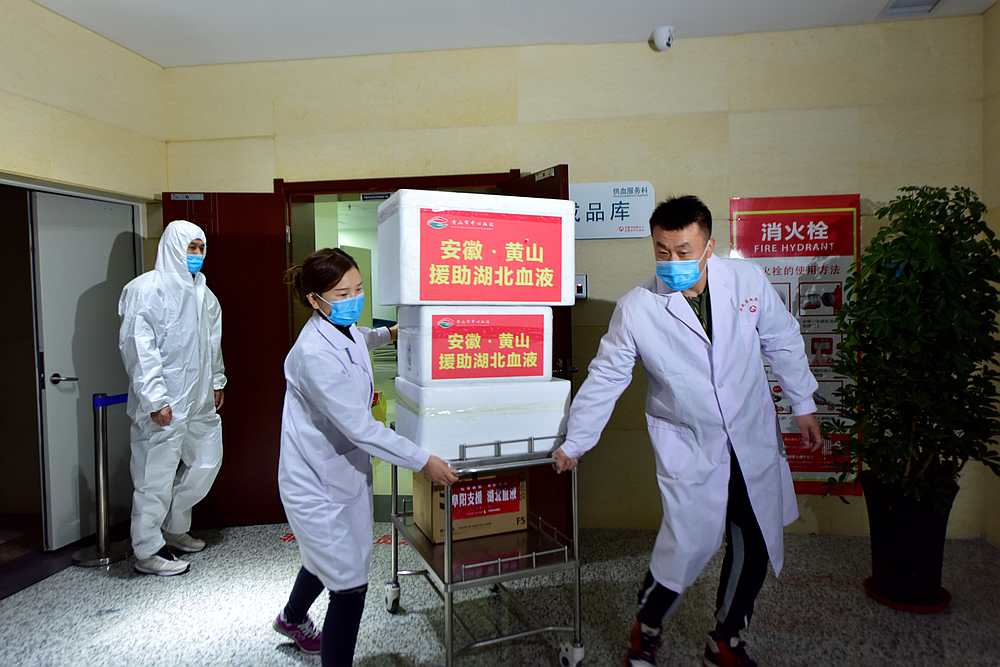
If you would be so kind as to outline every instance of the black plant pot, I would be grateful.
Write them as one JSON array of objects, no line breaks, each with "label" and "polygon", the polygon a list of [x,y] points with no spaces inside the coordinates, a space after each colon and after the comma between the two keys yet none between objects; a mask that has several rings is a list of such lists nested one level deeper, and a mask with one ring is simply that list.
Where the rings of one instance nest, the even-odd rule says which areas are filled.
[{"label": "black plant pot", "polygon": [[868,511],[872,557],[872,575],[865,583],[865,588],[870,597],[881,603],[898,610],[919,613],[940,613],[948,607],[952,596],[942,587],[943,552],[949,514],[959,487],[953,481],[949,488],[942,489],[943,500],[918,502],[898,495],[894,490],[887,488],[869,471],[863,471],[860,476]]}]

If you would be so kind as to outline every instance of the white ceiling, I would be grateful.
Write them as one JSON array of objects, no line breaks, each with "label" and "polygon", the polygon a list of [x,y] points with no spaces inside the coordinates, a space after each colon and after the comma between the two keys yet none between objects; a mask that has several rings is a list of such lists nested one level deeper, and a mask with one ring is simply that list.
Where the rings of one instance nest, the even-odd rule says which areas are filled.
[{"label": "white ceiling", "polygon": [[[40,4],[166,67],[174,66],[327,57],[366,54],[534,44],[644,42],[655,25],[673,24],[679,38],[868,23],[877,19],[889,0],[294,0],[37,0]],[[932,17],[983,13],[995,0],[941,0]]]}]

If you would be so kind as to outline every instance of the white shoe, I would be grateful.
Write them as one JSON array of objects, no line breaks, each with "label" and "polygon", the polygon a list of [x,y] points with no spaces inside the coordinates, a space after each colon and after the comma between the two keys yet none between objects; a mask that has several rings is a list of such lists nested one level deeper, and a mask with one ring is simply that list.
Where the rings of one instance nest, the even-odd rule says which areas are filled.
[{"label": "white shoe", "polygon": [[170,558],[165,557],[161,554],[167,553],[165,549],[161,549],[161,551],[148,558],[136,560],[134,568],[138,573],[161,576],[173,576],[183,574],[189,571],[190,567],[190,563],[178,559],[169,554]]},{"label": "white shoe", "polygon": [[164,531],[163,536],[167,545],[185,553],[196,553],[205,549],[206,543],[202,540],[193,537],[188,534],[172,534]]}]

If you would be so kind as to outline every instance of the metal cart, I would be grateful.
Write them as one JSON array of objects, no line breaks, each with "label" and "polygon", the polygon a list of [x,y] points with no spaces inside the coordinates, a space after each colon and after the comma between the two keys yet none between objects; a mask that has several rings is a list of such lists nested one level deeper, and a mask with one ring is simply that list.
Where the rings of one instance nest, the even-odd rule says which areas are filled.
[{"label": "metal cart", "polygon": [[[403,576],[423,576],[444,602],[444,651],[446,667],[452,667],[456,654],[544,633],[572,634],[572,642],[561,643],[559,662],[565,667],[578,667],[583,664],[584,652],[581,635],[581,591],[577,486],[577,470],[571,472],[571,494],[572,536],[567,536],[542,518],[529,513],[527,531],[465,540],[456,543],[453,539],[452,511],[444,511],[444,543],[434,545],[413,522],[413,512],[400,507],[398,492],[398,469],[394,464],[391,469],[392,579],[386,584],[385,601],[387,612],[394,614],[399,611],[400,591],[399,578]],[[524,625],[528,625],[503,583],[514,580],[558,573],[572,574],[574,587],[573,625],[527,628],[515,633],[478,639],[461,617],[454,614],[454,596],[456,592],[477,587],[489,587]],[[547,449],[536,452],[536,443],[562,440],[562,435],[520,440],[500,441],[460,446],[460,457],[450,462],[459,477],[480,473],[495,473],[553,464]],[[399,570],[399,544],[400,534],[407,540],[423,564],[422,570]],[[472,640],[456,650],[454,627],[456,620]],[[444,488],[444,507],[452,508],[452,484]],[[520,540],[517,555],[508,555],[512,537]],[[473,454],[486,450],[491,455],[477,457]],[[504,455],[514,448],[520,453]],[[484,552],[491,554],[490,558],[481,558]]]}]

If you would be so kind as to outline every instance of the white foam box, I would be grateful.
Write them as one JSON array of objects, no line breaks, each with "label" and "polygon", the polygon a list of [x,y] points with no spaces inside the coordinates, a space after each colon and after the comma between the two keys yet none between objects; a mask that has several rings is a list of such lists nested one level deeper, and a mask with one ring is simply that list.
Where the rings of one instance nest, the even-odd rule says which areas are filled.
[{"label": "white foam box", "polygon": [[409,382],[423,386],[439,383],[547,380],[551,378],[552,358],[552,311],[550,307],[524,306],[499,307],[493,306],[400,306],[398,310],[398,374]]},{"label": "white foam box", "polygon": [[379,206],[377,299],[383,305],[427,305],[440,304],[489,305],[571,305],[575,302],[574,202],[562,200],[405,189],[398,191]]},{"label": "white foam box", "polygon": [[[493,384],[439,384],[424,388],[397,376],[396,381],[397,400],[396,431],[441,458],[453,460],[461,457],[460,445],[477,445],[488,441],[525,439],[559,435],[563,433],[570,403],[570,381],[559,379],[546,381]],[[494,448],[490,447],[466,448],[466,458],[481,458],[495,456]],[[528,442],[502,446],[503,456],[528,453]],[[554,439],[536,441],[535,451],[548,451],[554,444]]]}]

